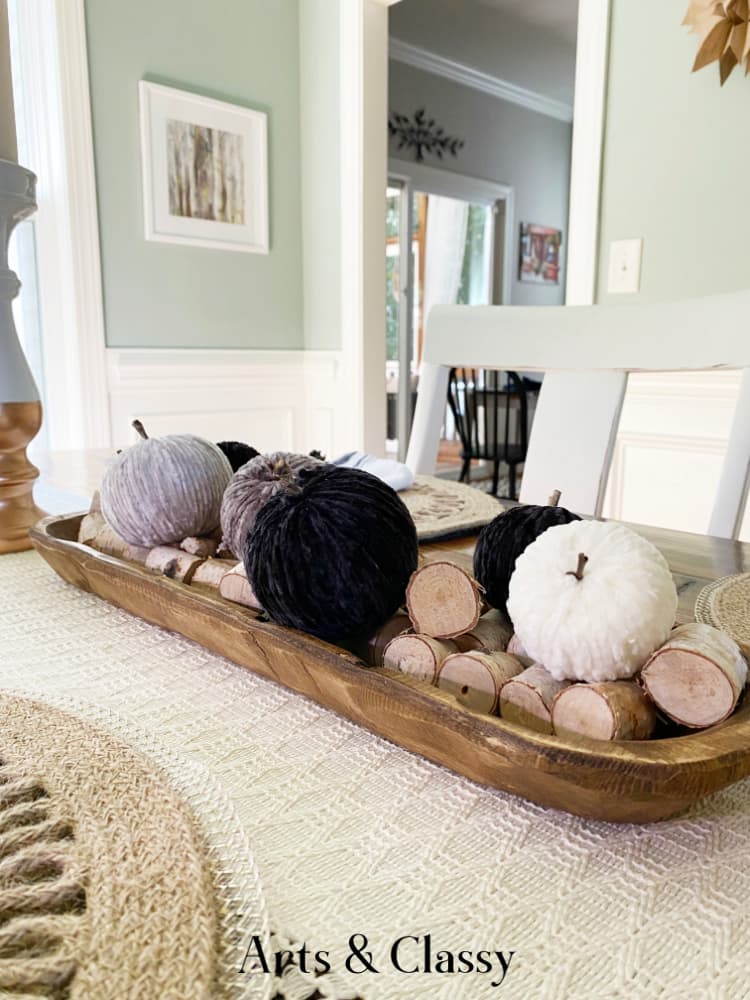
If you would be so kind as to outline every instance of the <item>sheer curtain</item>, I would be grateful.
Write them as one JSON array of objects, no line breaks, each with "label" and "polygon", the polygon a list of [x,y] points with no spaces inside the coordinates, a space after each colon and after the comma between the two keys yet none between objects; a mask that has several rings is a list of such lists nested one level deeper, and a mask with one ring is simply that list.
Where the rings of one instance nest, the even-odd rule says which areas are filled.
[{"label": "sheer curtain", "polygon": [[[425,329],[429,319],[429,312],[433,305],[456,303],[460,287],[465,251],[469,213],[469,202],[440,196],[428,195],[423,302],[423,315],[425,319]],[[451,439],[455,436],[455,427],[452,414],[446,409],[444,436]]]}]

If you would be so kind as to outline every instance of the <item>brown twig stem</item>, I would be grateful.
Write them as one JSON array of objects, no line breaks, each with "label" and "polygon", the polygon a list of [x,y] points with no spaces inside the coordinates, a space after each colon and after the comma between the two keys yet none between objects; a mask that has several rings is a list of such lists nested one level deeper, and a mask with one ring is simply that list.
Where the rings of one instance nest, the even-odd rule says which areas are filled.
[{"label": "brown twig stem", "polygon": [[583,553],[578,553],[578,563],[575,571],[568,571],[565,575],[574,575],[578,581],[583,580],[583,571],[585,566],[588,561],[588,556]]}]

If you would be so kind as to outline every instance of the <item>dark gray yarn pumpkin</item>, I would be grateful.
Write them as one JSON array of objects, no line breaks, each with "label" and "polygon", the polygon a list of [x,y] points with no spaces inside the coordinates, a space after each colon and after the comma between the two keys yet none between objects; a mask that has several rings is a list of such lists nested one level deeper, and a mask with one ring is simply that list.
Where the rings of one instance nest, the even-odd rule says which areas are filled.
[{"label": "dark gray yarn pumpkin", "polygon": [[258,450],[251,446],[245,443],[236,441],[222,441],[217,443],[217,447],[224,453],[230,464],[234,473],[246,463],[260,454]]},{"label": "dark gray yarn pumpkin", "polygon": [[321,463],[316,459],[308,456],[284,452],[275,452],[268,455],[258,455],[240,467],[234,474],[224,493],[221,505],[220,518],[224,544],[238,559],[242,558],[246,539],[254,525],[256,517],[261,508],[280,488],[282,470],[296,472],[302,469],[318,467]]},{"label": "dark gray yarn pumpkin", "polygon": [[247,576],[259,601],[271,620],[332,641],[372,635],[404,602],[407,584],[419,561],[416,528],[405,505],[391,487],[363,470],[325,466],[313,471],[303,471],[276,493],[259,512],[244,552]]},{"label": "dark gray yarn pumpkin", "polygon": [[484,589],[487,603],[507,615],[507,601],[509,584],[517,559],[530,544],[549,527],[580,520],[579,516],[563,507],[555,506],[522,505],[510,509],[498,516],[480,531],[474,554],[474,576]]}]

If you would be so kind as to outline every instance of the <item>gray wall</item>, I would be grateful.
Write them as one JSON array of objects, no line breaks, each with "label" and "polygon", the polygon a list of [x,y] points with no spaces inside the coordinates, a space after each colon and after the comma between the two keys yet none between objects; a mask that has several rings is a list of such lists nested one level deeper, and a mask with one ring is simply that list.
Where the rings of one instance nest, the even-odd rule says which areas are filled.
[{"label": "gray wall", "polygon": [[[107,339],[108,346],[125,347],[302,348],[303,342],[298,14],[297,0],[215,0],[209,5],[173,0],[86,0],[86,11]],[[270,254],[261,255],[144,241],[137,83],[143,78],[261,110],[269,114]]]},{"label": "gray wall", "polygon": [[[512,185],[515,192],[514,244],[509,249],[514,263],[511,301],[515,304],[551,305],[564,301],[565,260],[569,187],[571,128],[569,124],[392,60],[390,64],[389,109],[410,115],[423,106],[450,135],[464,138],[465,145],[456,158],[425,157],[429,165],[478,178]],[[518,236],[520,221],[560,228],[563,232],[561,284],[545,286],[519,282],[517,278]],[[390,150],[392,156],[407,158],[404,151],[398,151],[396,139],[391,139]]]},{"label": "gray wall", "polygon": [[[574,87],[576,13],[578,0],[545,0],[542,9],[537,2],[537,14],[542,13],[541,23],[533,23],[534,17],[525,0],[501,3],[496,6],[482,0],[402,0],[389,9],[389,32],[391,36],[452,60],[558,100],[572,104]],[[513,6],[520,10],[524,4],[526,8],[521,18],[514,16]]]},{"label": "gray wall", "polygon": [[[698,39],[680,25],[687,4],[681,0],[614,0],[613,5],[603,165],[598,301],[650,301],[750,288],[750,201],[745,193],[750,150],[750,131],[747,126],[750,106],[750,82],[739,67],[721,89],[716,64],[691,75]],[[609,296],[606,291],[609,244],[612,239],[644,237],[640,294]]]}]

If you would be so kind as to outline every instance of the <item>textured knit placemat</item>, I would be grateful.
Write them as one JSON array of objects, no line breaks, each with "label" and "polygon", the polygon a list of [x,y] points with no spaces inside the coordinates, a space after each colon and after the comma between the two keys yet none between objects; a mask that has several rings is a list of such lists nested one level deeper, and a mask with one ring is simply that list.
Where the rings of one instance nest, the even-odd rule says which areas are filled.
[{"label": "textured knit placemat", "polygon": [[473,534],[499,514],[504,508],[496,497],[465,484],[429,476],[416,476],[413,487],[398,494],[409,510],[417,528],[418,537],[421,542],[441,540]]},{"label": "textured knit placemat", "polygon": [[696,601],[695,614],[696,620],[720,628],[736,641],[746,656],[750,656],[750,574],[729,575],[709,584],[700,592]]},{"label": "textured knit placemat", "polygon": [[[750,920],[750,781],[742,781],[695,805],[681,818],[644,826],[587,821],[473,784],[198,646],[63,583],[37,555],[28,553],[0,557],[0,685],[86,699],[127,717],[180,756],[212,773],[225,789],[252,844],[271,919],[289,940],[323,950],[350,990],[323,987],[325,997],[362,996],[370,1000],[614,1000],[734,1000],[748,996]],[[503,985],[493,990],[486,976],[398,972],[388,960],[393,941],[406,934],[421,938],[404,957],[424,963],[422,947],[429,933],[433,949],[514,950],[512,963]],[[348,973],[345,966],[349,936],[366,934],[378,974]],[[295,1000],[311,997],[318,982],[313,975],[311,987],[291,994]]]}]

